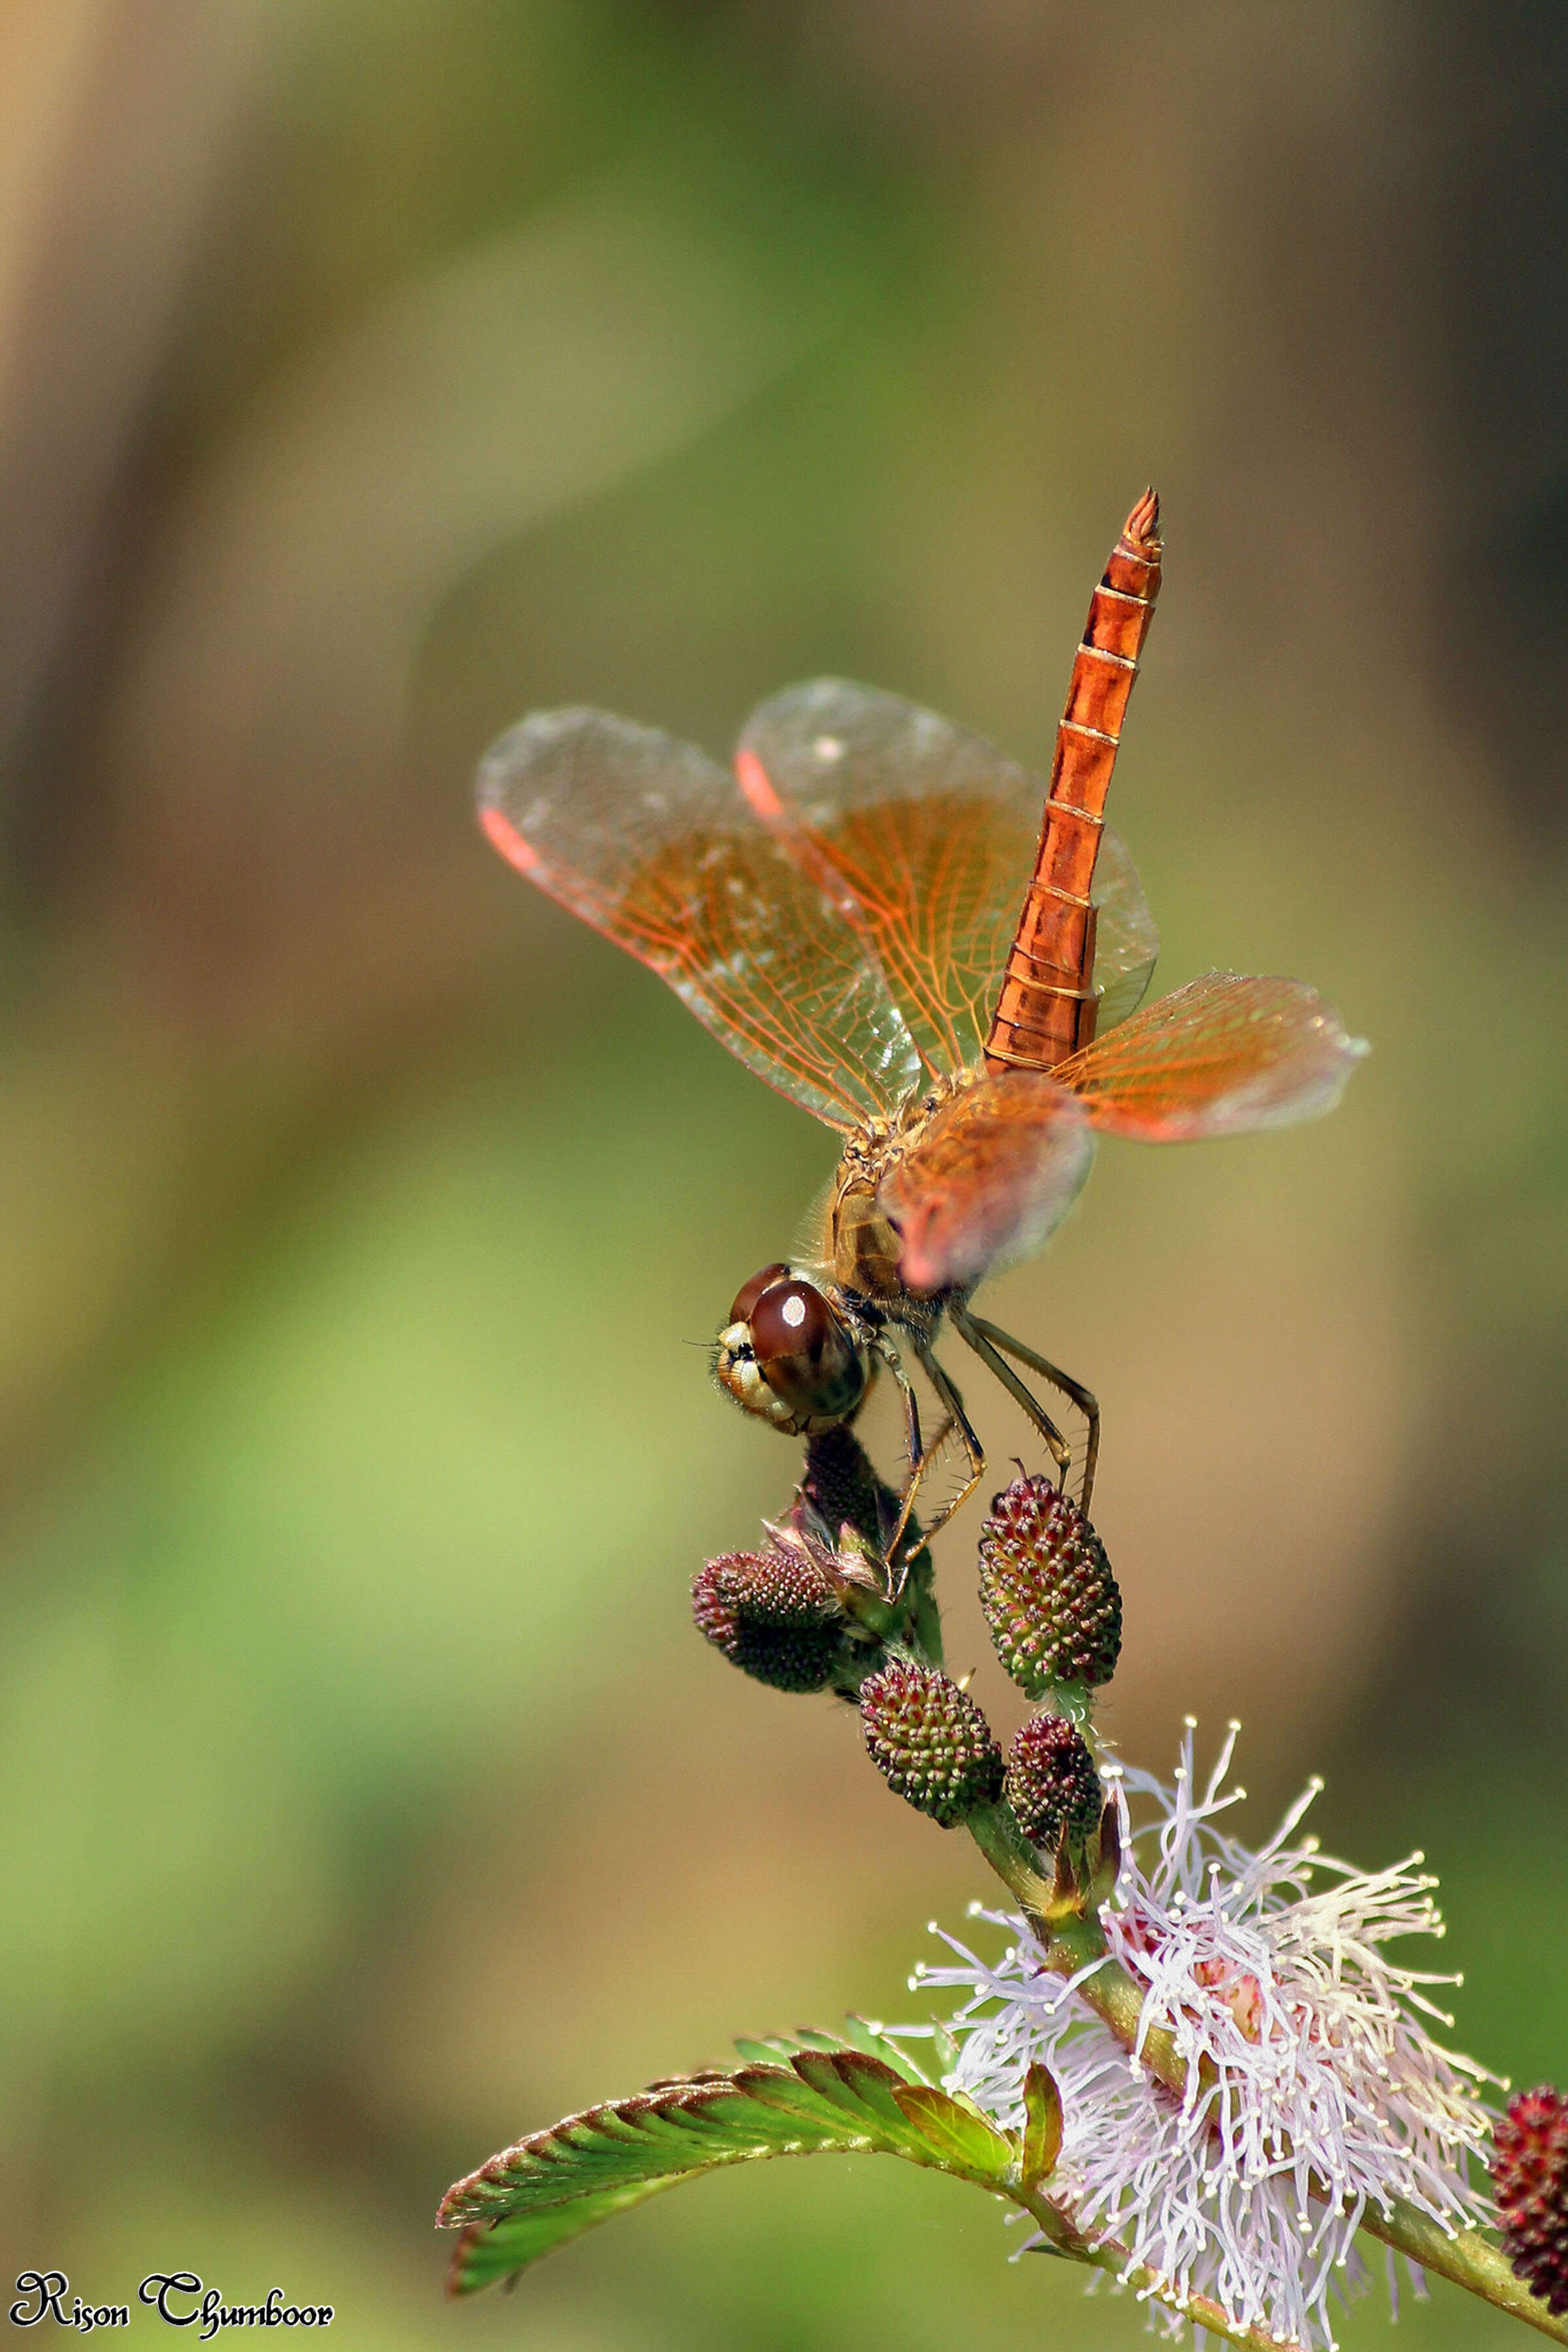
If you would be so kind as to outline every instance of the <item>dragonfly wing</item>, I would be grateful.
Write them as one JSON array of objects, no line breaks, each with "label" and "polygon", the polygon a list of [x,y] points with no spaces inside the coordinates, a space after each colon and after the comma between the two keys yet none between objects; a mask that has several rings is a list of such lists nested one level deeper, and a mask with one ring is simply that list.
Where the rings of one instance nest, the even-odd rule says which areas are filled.
[{"label": "dragonfly wing", "polygon": [[592,709],[535,713],[500,739],[482,761],[477,782],[480,821],[492,844],[530,880],[654,969],[734,1055],[788,1097],[841,1130],[896,1107],[921,1074],[915,1045],[867,944],[819,883],[746,806],[730,776],[703,752],[661,733]]},{"label": "dragonfly wing", "polygon": [[1102,1035],[1135,1013],[1151,982],[1160,950],[1160,938],[1130,854],[1121,838],[1108,827],[1102,832],[1090,897],[1098,910],[1093,982],[1098,999],[1096,1035]]},{"label": "dragonfly wing", "polygon": [[900,1234],[900,1277],[910,1290],[928,1294],[974,1283],[1001,1264],[1022,1258],[1042,1244],[1070,1208],[1089,1172],[1095,1143],[1081,1102],[1043,1073],[1015,1071],[969,1085],[932,1118],[917,1142],[879,1187],[879,1202]]},{"label": "dragonfly wing", "polygon": [[[895,695],[829,677],[792,687],[758,707],[742,732],[735,763],[744,794],[761,819],[807,860],[872,949],[929,1067],[950,1074],[978,1059],[1034,860],[1047,791],[1044,782],[980,738]],[[1092,895],[1100,908],[1095,986],[1104,992],[1103,1027],[1131,1011],[1146,985],[1159,941],[1123,845],[1108,833],[1102,843]]]},{"label": "dragonfly wing", "polygon": [[1364,1042],[1348,1035],[1332,1007],[1305,982],[1213,972],[1161,999],[1057,1067],[1056,1079],[1077,1095],[1096,1129],[1152,1141],[1195,1139],[1287,1125],[1321,1115],[1336,1104],[1352,1069],[1368,1050]]}]

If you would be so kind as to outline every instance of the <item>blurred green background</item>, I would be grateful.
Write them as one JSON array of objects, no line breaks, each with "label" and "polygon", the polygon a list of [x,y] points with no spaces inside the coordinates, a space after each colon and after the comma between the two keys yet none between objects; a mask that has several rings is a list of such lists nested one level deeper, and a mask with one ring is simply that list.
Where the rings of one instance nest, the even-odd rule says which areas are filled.
[{"label": "blurred green background", "polygon": [[[1130,1633],[1105,1725],[1139,1762],[1168,1766],[1184,1713],[1241,1717],[1255,1824],[1320,1767],[1325,1838],[1369,1863],[1421,1843],[1446,1881],[1463,2045],[1518,2079],[1568,2074],[1568,1516],[1563,1506],[1568,843],[1568,23],[1540,5],[1057,5],[1027,0],[15,0],[0,17],[0,719],[4,804],[0,1621],[0,2200],[9,2267],[58,2264],[91,2300],[127,2300],[151,2268],[334,2304],[353,2347],[516,2342],[538,2352],[1132,2342],[1142,2315],[1025,2263],[979,2198],[869,2158],[758,2169],[688,2189],[550,2263],[512,2298],[446,2307],[432,2210],[450,2178],[562,2111],[724,2056],[728,2036],[867,2011],[906,2017],[925,1923],[984,1890],[973,1852],[888,1799],[843,1708],[745,1685],[690,1631],[687,1579],[788,1496],[787,1449],[717,1402],[700,1351],[741,1278],[787,1245],[833,1142],[729,1059],[651,978],[517,883],[472,832],[468,776],[489,737],[533,704],[596,701],[724,749],[754,699],[823,669],[907,691],[1043,764],[1091,582],[1146,479],[1165,498],[1167,585],[1114,796],[1165,935],[1167,986],[1215,964],[1310,977],[1377,1049],[1334,1119],[1297,1134],[1162,1154],[1108,1146],[1079,1219],[989,1309],[1093,1384],[1108,1416],[1098,1515],[1125,1587]],[[964,1589],[974,1516],[948,1545],[950,1649],[1003,1726],[1018,1717]],[[1440,2287],[1404,2345],[1501,2343],[1506,2326]],[[996,1461],[1022,1429],[976,1391]]]}]

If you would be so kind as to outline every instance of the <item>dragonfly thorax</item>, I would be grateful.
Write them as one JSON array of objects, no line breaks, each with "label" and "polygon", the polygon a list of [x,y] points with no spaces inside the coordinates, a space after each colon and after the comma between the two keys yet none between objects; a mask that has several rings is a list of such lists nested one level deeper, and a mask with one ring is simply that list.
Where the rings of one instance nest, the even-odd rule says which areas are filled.
[{"label": "dragonfly thorax", "polygon": [[906,1097],[894,1116],[868,1123],[847,1139],[836,1177],[829,1216],[830,1255],[835,1279],[842,1289],[877,1305],[898,1319],[897,1304],[910,1301],[910,1294],[901,1270],[903,1239],[897,1222],[881,1202],[881,1187],[922,1139],[937,1115],[963,1090],[964,1077],[937,1076]]},{"label": "dragonfly thorax", "polygon": [[841,1287],[868,1300],[887,1305],[905,1295],[899,1270],[902,1244],[899,1232],[878,1202],[874,1188],[858,1186],[840,1192],[835,1200],[832,1224],[834,1275]]}]

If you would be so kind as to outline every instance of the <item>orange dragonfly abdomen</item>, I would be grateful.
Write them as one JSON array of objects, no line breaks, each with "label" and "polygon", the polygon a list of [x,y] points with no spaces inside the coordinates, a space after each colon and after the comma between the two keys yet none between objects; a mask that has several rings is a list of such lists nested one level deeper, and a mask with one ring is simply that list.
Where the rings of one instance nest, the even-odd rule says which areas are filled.
[{"label": "orange dragonfly abdomen", "polygon": [[1093,988],[1095,913],[1089,899],[1105,806],[1126,709],[1161,583],[1158,497],[1151,490],[1134,506],[1093,595],[1058,737],[1036,867],[1009,952],[984,1051],[985,1067],[994,1075],[1010,1068],[1048,1070],[1093,1040],[1097,1003]]}]

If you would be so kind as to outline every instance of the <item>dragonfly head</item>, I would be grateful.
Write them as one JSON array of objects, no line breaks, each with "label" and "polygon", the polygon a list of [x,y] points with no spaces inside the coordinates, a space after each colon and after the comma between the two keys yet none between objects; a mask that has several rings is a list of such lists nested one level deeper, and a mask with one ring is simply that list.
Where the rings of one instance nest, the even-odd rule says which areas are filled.
[{"label": "dragonfly head", "polygon": [[781,1262],[756,1273],[738,1292],[715,1349],[714,1370],[719,1382],[738,1403],[789,1435],[809,1435],[847,1420],[862,1401],[870,1379],[867,1350],[822,1288]]}]

